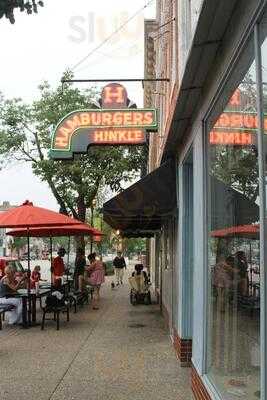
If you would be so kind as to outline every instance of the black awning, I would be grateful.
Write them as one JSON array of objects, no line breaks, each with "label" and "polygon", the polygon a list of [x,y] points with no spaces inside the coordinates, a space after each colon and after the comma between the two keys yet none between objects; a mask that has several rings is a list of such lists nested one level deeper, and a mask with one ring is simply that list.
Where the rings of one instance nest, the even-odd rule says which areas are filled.
[{"label": "black awning", "polygon": [[211,216],[210,214],[211,229],[214,230],[236,226],[245,225],[258,222],[259,220],[259,206],[242,194],[214,177],[211,177],[210,183],[211,207]]},{"label": "black awning", "polygon": [[177,206],[176,195],[176,170],[174,162],[168,161],[136,183],[131,186],[115,197],[105,203],[103,207],[104,219],[112,228],[120,230],[126,236],[142,236],[147,237],[152,235],[153,231],[159,230],[163,220],[172,215]]},{"label": "black awning", "polygon": [[[122,236],[131,237],[149,237],[153,236],[154,232],[160,229],[163,221],[174,214],[177,208],[176,189],[176,169],[174,161],[168,161],[136,183],[104,204],[103,209],[104,219],[112,228],[121,230]],[[212,176],[210,188],[211,194],[211,208],[208,213],[211,211],[210,220],[212,230],[226,228],[232,226],[244,225],[257,222],[259,219],[259,206],[250,200],[242,194]]]}]

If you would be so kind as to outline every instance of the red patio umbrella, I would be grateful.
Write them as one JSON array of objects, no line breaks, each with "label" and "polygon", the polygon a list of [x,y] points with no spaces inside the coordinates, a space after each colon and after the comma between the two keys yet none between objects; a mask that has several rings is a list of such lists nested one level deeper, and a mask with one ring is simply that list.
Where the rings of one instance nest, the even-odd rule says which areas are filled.
[{"label": "red patio umbrella", "polygon": [[56,226],[71,225],[76,225],[81,223],[80,221],[69,217],[51,210],[39,207],[33,206],[33,204],[27,200],[20,206],[11,209],[0,214],[0,228],[24,228]]},{"label": "red patio umbrella", "polygon": [[92,229],[94,229],[93,236],[92,238],[94,242],[101,242],[102,238],[103,235],[104,237],[104,234],[99,230],[95,228]]},{"label": "red patio umbrella", "polygon": [[101,232],[94,232],[98,230],[96,230],[89,225],[81,223],[80,224],[67,226],[54,226],[46,227],[48,226],[39,227],[35,227],[27,229],[22,229],[20,228],[5,232],[9,235],[16,237],[25,237],[29,234],[30,237],[43,237],[58,236],[62,236],[97,235],[101,235]]},{"label": "red patio umbrella", "polygon": [[210,236],[215,237],[221,238],[226,237],[238,237],[252,239],[258,239],[259,237],[259,224],[254,224],[252,225],[246,225],[234,226],[222,229],[216,230],[210,232]]},{"label": "red patio umbrella", "polygon": [[[28,294],[30,298],[30,256],[29,229],[33,227],[49,226],[74,225],[82,223],[79,221],[61,214],[44,208],[34,206],[30,201],[26,200],[22,205],[11,209],[7,211],[0,214],[0,228],[26,228],[28,241],[27,240],[28,248]],[[29,306],[29,320],[30,322],[31,311]]]}]

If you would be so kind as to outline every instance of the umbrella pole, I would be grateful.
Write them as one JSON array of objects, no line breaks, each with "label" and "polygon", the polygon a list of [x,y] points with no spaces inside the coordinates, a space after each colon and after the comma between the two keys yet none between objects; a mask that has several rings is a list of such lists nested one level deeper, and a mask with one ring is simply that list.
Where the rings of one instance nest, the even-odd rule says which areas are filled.
[{"label": "umbrella pole", "polygon": [[32,309],[31,298],[31,284],[30,279],[31,275],[30,264],[30,243],[29,228],[27,228],[27,248],[28,252],[27,269],[28,280],[27,278],[28,292],[28,325],[31,325],[31,313]]},{"label": "umbrella pole", "polygon": [[50,265],[51,281],[51,291],[52,289],[52,284],[53,282],[52,283],[53,278],[52,280],[53,274],[53,270],[52,272],[53,266],[52,251],[52,238],[50,235]]},{"label": "umbrella pole", "polygon": [[[70,236],[68,236],[68,241],[67,256],[67,267],[69,270],[69,266],[70,250]],[[69,272],[67,275],[67,284],[68,282]]]},{"label": "umbrella pole", "polygon": [[252,259],[252,251],[251,240],[249,243],[250,259],[250,278],[249,291],[252,296],[253,290],[253,276]]}]

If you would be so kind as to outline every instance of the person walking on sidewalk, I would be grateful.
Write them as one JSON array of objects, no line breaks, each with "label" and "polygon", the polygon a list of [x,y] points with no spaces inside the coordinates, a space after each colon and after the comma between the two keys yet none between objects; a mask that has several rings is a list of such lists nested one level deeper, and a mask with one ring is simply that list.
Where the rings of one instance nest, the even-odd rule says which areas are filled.
[{"label": "person walking on sidewalk", "polygon": [[77,250],[75,262],[74,279],[74,284],[76,291],[78,288],[79,292],[83,292],[84,286],[84,278],[86,263],[85,252],[83,248],[78,248]]},{"label": "person walking on sidewalk", "polygon": [[115,268],[115,275],[116,277],[117,285],[122,284],[123,284],[124,269],[126,269],[126,263],[121,251],[118,251],[116,256],[113,261],[113,265]]}]

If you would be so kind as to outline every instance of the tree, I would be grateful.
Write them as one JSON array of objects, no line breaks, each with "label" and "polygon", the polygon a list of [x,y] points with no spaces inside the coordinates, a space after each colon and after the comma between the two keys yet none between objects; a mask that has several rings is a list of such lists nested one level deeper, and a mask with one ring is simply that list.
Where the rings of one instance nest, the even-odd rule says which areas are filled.
[{"label": "tree", "polygon": [[12,254],[14,250],[15,252],[16,250],[17,254],[18,259],[20,255],[20,250],[26,246],[27,242],[27,238],[23,237],[22,238],[16,237],[12,238],[14,239],[9,239],[8,244],[8,246],[11,251]]},{"label": "tree", "polygon": [[[56,161],[48,159],[48,153],[51,143],[51,134],[60,119],[70,112],[78,109],[93,108],[93,102],[98,96],[97,91],[93,88],[81,91],[70,84],[66,84],[63,91],[61,85],[53,90],[47,82],[40,86],[40,99],[28,105],[20,99],[5,100],[3,96],[0,97],[0,160],[3,168],[13,162],[30,163],[34,173],[43,181],[47,182],[59,205],[61,213],[70,214],[82,221],[86,221],[86,214],[101,187],[108,187],[113,191],[122,191],[122,184],[132,180],[140,173],[140,166],[143,160],[143,154],[140,147],[118,147],[114,146],[98,147],[91,147],[87,154],[81,156],[73,161]],[[66,73],[64,78],[71,77],[71,73]]]},{"label": "tree", "polygon": [[37,13],[38,11],[38,7],[43,7],[44,5],[43,1],[29,0],[26,1],[22,0],[0,0],[0,18],[4,17],[4,16],[13,24],[15,23],[14,10],[18,9],[22,12],[27,12],[27,14]]},{"label": "tree", "polygon": [[242,193],[254,203],[258,195],[258,160],[257,162],[258,153],[257,148],[253,146],[242,147],[238,146],[215,146],[210,149],[211,155],[211,174],[227,185]]},{"label": "tree", "polygon": [[146,239],[140,238],[127,238],[123,240],[123,246],[125,255],[130,256],[136,255],[146,251]]}]

